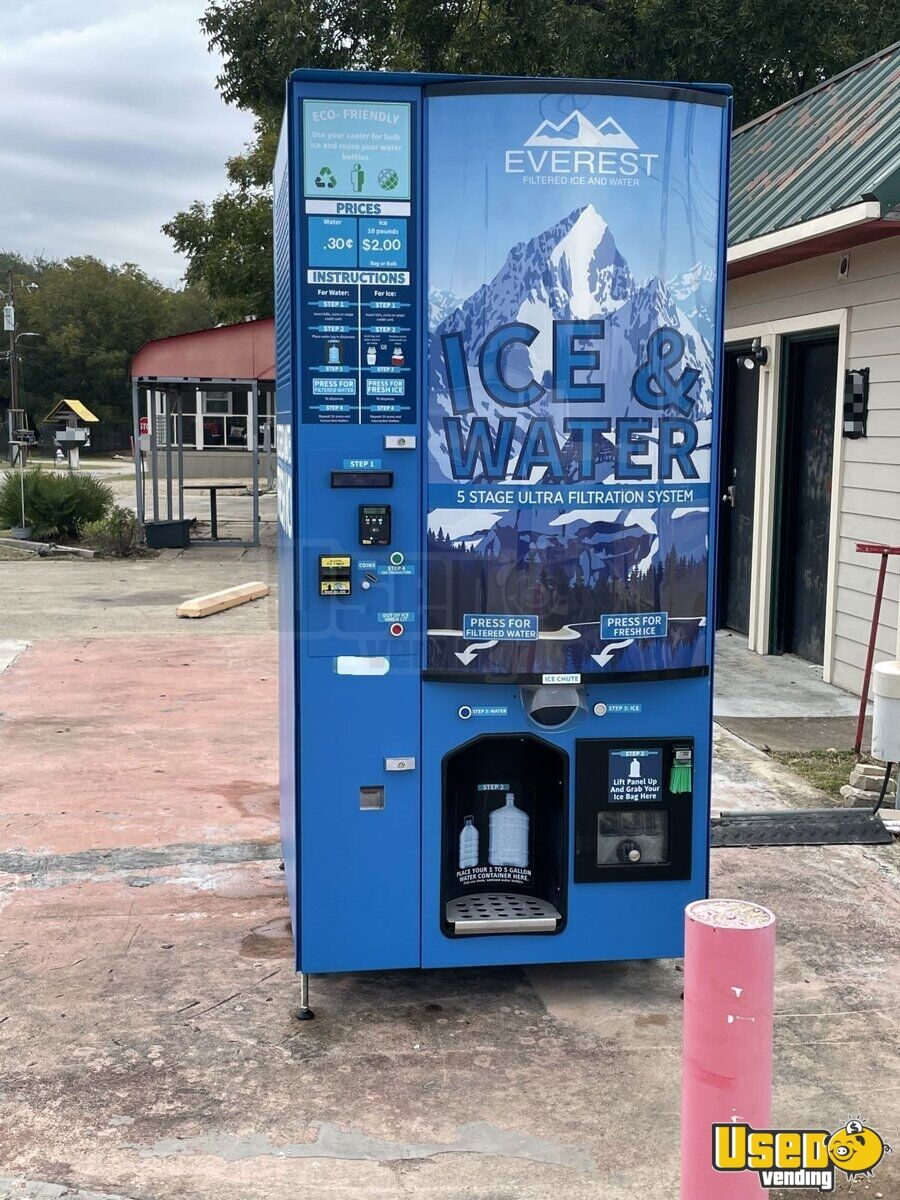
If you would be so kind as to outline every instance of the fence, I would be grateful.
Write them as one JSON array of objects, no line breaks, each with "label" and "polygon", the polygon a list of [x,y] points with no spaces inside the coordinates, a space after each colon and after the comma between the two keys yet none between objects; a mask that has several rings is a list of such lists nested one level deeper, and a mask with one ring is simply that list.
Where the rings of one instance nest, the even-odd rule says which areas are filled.
[{"label": "fence", "polygon": [[[87,459],[108,456],[112,454],[131,454],[131,427],[118,426],[102,423],[91,428],[89,446],[80,448],[80,458]],[[38,431],[38,438],[29,456],[52,460],[55,456],[54,430],[48,427]],[[0,427],[0,462],[9,462],[9,439],[8,428],[5,422]]]}]

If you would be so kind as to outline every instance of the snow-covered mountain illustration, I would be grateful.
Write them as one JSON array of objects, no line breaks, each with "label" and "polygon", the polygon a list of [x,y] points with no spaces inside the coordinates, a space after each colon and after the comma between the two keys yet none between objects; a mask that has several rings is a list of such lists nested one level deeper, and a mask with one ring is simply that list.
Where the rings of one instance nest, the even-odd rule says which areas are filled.
[{"label": "snow-covered mountain illustration", "polygon": [[613,117],[608,117],[597,125],[593,124],[580,110],[576,109],[558,124],[546,119],[541,122],[524,144],[529,147],[544,146],[562,147],[575,146],[615,149],[638,149],[637,145]]},{"label": "snow-covered mountain illustration", "polygon": [[716,273],[714,268],[697,262],[690,270],[669,280],[666,285],[669,292],[707,340],[711,342],[713,334],[713,314],[715,310],[716,290]]},{"label": "snow-covered mountain illustration", "polygon": [[[483,387],[478,361],[489,333],[516,321],[539,330],[531,344],[515,343],[505,354],[504,373],[512,388],[536,379],[548,391],[532,407],[502,409],[503,417],[516,419],[512,457],[518,455],[533,417],[551,417],[562,438],[566,417],[682,416],[676,408],[650,411],[631,396],[635,366],[646,360],[651,336],[663,326],[676,330],[685,342],[679,372],[690,366],[699,373],[690,395],[699,444],[692,457],[703,481],[709,478],[712,390],[712,352],[709,340],[685,310],[702,288],[714,286],[707,268],[701,265],[668,284],[657,278],[636,282],[603,216],[590,204],[573,211],[529,241],[513,246],[496,276],[452,309],[432,332],[429,343],[429,485],[455,485],[437,495],[429,513],[429,664],[436,670],[456,670],[469,652],[459,633],[464,611],[539,613],[541,634],[534,651],[503,642],[487,653],[509,673],[563,670],[648,670],[703,661],[709,514],[704,501],[680,508],[610,507],[587,508],[526,501],[506,507],[439,507],[459,487],[451,468],[443,419],[459,419],[467,436],[473,415],[487,418],[489,428],[496,428],[499,408]],[[599,366],[589,377],[604,384],[604,403],[567,403],[553,397],[553,321],[603,318],[605,335],[598,344]],[[669,638],[607,643],[599,636],[602,613],[629,611],[668,612]],[[445,370],[442,338],[462,334],[474,413],[460,418],[453,410]],[[594,454],[594,483],[615,483],[614,435],[599,438]],[[582,485],[578,450],[563,440],[561,451],[566,481]],[[525,487],[552,483],[538,466]],[[506,480],[501,491],[514,496],[515,481]]]},{"label": "snow-covered mountain illustration", "polygon": [[[634,280],[607,223],[591,204],[575,210],[530,241],[513,247],[498,274],[450,313],[431,335],[429,366],[430,387],[429,438],[432,480],[452,478],[441,419],[452,412],[444,370],[441,337],[461,331],[466,349],[475,414],[494,418],[494,403],[481,386],[477,364],[484,339],[492,329],[520,320],[540,330],[531,346],[520,345],[508,354],[507,367],[512,382],[532,377],[548,388],[552,386],[553,320],[604,318],[606,331],[599,351],[600,367],[589,379],[603,383],[618,415],[648,414],[629,395],[636,362],[644,360],[649,337],[663,325],[679,330],[686,346],[682,369],[690,365],[700,373],[692,394],[695,401],[692,419],[704,426],[712,407],[712,360],[710,343],[683,311],[665,284],[656,278],[640,284]],[[517,446],[534,415],[548,415],[552,398],[549,394],[534,408],[517,412]],[[609,409],[579,403],[577,416],[608,416]],[[562,404],[552,404],[558,428],[567,414]]]},{"label": "snow-covered mountain illustration", "polygon": [[430,288],[428,294],[428,327],[430,331],[434,331],[451,312],[462,304],[462,299],[454,293],[446,289]]}]

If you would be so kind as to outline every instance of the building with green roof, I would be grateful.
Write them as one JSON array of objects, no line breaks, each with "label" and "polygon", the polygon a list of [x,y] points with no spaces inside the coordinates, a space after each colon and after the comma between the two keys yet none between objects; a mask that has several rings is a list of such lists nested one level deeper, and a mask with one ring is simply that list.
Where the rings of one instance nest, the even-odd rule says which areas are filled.
[{"label": "building with green roof", "polygon": [[[749,648],[760,653],[793,653],[822,667],[824,678],[852,692],[861,689],[880,554],[857,550],[858,542],[900,546],[900,46],[899,42],[735,131],[732,142],[722,462],[722,540],[720,548],[719,623],[747,637]],[[900,557],[891,556],[875,660],[900,657]]]}]

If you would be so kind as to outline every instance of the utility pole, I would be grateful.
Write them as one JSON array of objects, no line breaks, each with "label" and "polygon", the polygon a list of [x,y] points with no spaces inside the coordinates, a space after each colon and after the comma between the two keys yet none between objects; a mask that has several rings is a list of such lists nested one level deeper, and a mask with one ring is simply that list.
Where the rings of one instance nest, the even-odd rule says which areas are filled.
[{"label": "utility pole", "polygon": [[9,335],[10,373],[10,407],[11,411],[18,409],[18,370],[16,346],[15,293],[14,294],[15,282],[14,273],[11,267],[8,272],[8,302],[13,314],[13,318],[10,324]]}]

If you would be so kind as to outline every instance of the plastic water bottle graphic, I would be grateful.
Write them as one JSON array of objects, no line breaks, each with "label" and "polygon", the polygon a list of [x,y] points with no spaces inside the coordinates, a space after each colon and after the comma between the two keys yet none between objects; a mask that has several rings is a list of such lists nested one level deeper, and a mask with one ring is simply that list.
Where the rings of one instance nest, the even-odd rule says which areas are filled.
[{"label": "plastic water bottle graphic", "polygon": [[461,869],[478,866],[479,854],[479,834],[477,829],[474,825],[474,817],[470,815],[464,818],[464,824],[459,837],[459,868]]},{"label": "plastic water bottle graphic", "polygon": [[510,866],[522,868],[528,868],[528,847],[529,815],[515,805],[513,793],[507,791],[505,805],[491,812],[490,817],[489,850],[489,864],[495,866]]},{"label": "plastic water bottle graphic", "polygon": [[351,171],[351,179],[354,192],[359,193],[363,190],[365,175],[364,171],[360,164],[356,163]]},{"label": "plastic water bottle graphic", "polygon": [[338,343],[333,341],[328,343],[327,360],[329,365],[335,365],[340,364],[341,359],[340,354],[340,347]]}]

